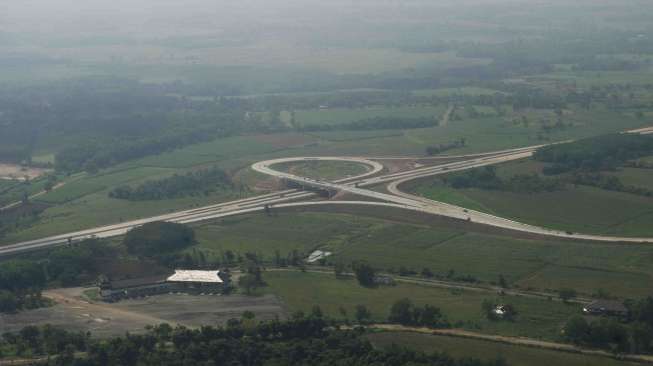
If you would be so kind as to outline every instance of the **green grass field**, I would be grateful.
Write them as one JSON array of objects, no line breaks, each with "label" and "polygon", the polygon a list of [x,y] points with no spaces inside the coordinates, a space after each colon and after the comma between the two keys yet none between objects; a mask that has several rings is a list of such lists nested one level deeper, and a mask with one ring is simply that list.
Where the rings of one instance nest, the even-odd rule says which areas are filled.
[{"label": "green grass field", "polygon": [[357,163],[340,161],[302,161],[275,165],[274,168],[281,171],[287,172],[304,177],[316,179],[335,180],[360,175],[370,170],[366,165]]},{"label": "green grass field", "polygon": [[613,174],[619,178],[623,184],[628,185],[644,188],[651,190],[653,190],[653,169],[623,168]]},{"label": "green grass field", "polygon": [[96,175],[88,175],[72,181],[68,183],[59,189],[46,194],[38,198],[39,201],[52,204],[63,203],[117,186],[149,180],[157,179],[170,176],[177,171],[171,169],[146,167],[144,168],[131,168],[122,170],[118,169],[102,172]]},{"label": "green grass field", "polygon": [[[529,193],[520,193],[472,188],[466,189],[455,189],[440,183],[439,177],[419,182],[410,183],[404,188],[425,197],[513,219],[530,224],[576,232],[640,237],[653,235],[653,198],[583,186],[569,186],[563,190],[551,192]],[[529,174],[539,172],[543,164],[527,160],[500,165],[496,173],[504,178],[517,174]],[[620,177],[625,184],[646,187],[653,185],[653,171],[644,169],[623,169],[615,174]]]},{"label": "green grass field", "polygon": [[453,269],[454,276],[472,276],[482,282],[496,282],[501,274],[509,283],[524,288],[556,290],[573,286],[579,293],[591,294],[601,290],[618,297],[643,297],[653,294],[652,267],[653,247],[645,245],[604,244],[521,239],[471,232],[439,226],[427,226],[363,217],[341,213],[302,212],[298,213],[278,213],[275,217],[260,214],[237,217],[197,225],[198,248],[218,255],[227,250],[242,254],[249,252],[259,253],[266,261],[272,261],[276,250],[284,257],[294,250],[305,255],[318,248],[334,252],[334,259],[349,263],[356,260],[366,260],[379,269],[388,270],[403,267],[419,272],[426,267],[443,276]]},{"label": "green grass field", "polygon": [[264,279],[269,285],[268,290],[278,295],[287,305],[291,311],[301,310],[308,313],[314,305],[319,305],[326,314],[335,318],[343,318],[338,309],[342,306],[353,319],[355,305],[362,304],[369,308],[375,321],[384,321],[389,313],[392,304],[401,298],[410,298],[416,305],[429,304],[440,307],[449,320],[466,329],[485,333],[515,336],[526,336],[536,338],[553,340],[559,337],[561,327],[568,318],[580,311],[580,306],[551,301],[509,296],[502,297],[495,301],[513,304],[520,314],[514,322],[506,321],[490,321],[482,314],[481,305],[484,299],[495,300],[494,296],[482,292],[466,291],[459,291],[405,284],[371,289],[362,287],[353,279],[337,279],[330,274],[273,271],[264,273]]},{"label": "green grass field", "polygon": [[14,180],[4,179],[0,179],[0,191],[15,187],[17,185],[21,183],[19,182]]},{"label": "green grass field", "polygon": [[294,250],[307,255],[316,248],[328,248],[334,250],[342,246],[357,236],[364,235],[367,231],[385,223],[373,219],[361,218],[345,214],[324,214],[307,212],[300,214],[279,214],[271,216],[261,215],[250,215],[225,219],[209,223],[199,224],[196,229],[199,244],[199,248],[215,252],[230,250],[243,254],[247,252],[260,253],[263,257],[270,261],[276,250],[284,256]]},{"label": "green grass field", "polygon": [[630,366],[641,365],[637,363],[616,360],[604,357],[590,356],[535,348],[531,348],[481,340],[403,332],[379,332],[366,335],[374,347],[385,348],[394,345],[402,346],[411,349],[429,353],[436,352],[444,352],[455,358],[477,358],[483,360],[493,360],[499,358],[505,360],[511,366],[549,366],[553,365],[568,366]]},{"label": "green grass field", "polygon": [[0,180],[0,193],[0,206],[2,206],[20,201],[25,193],[30,196],[43,191],[46,183],[46,181],[42,176],[36,179],[28,182],[23,182],[4,180]]},{"label": "green grass field", "polygon": [[238,199],[237,193],[225,191],[216,192],[208,196],[200,195],[167,200],[141,201],[132,201],[108,198],[108,190],[102,190],[68,202],[51,207],[43,212],[38,223],[28,228],[18,231],[12,232],[0,239],[0,243],[11,243],[75,231],[99,225],[104,225],[167,213],[177,210],[185,209]]}]

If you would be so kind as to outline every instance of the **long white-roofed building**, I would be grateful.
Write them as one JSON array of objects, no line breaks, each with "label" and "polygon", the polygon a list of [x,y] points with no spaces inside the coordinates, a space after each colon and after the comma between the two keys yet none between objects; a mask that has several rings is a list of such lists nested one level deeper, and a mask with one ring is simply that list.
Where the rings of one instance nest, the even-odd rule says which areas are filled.
[{"label": "long white-roofed building", "polygon": [[209,292],[219,291],[223,289],[225,281],[221,276],[221,271],[217,270],[181,270],[177,269],[175,273],[168,277],[166,282],[176,285],[174,287],[178,289],[191,290],[202,292],[208,291]]},{"label": "long white-roofed building", "polygon": [[141,278],[113,281],[106,279],[99,281],[98,286],[100,289],[101,298],[106,301],[116,301],[129,298],[148,296],[167,293],[173,293],[177,292],[195,294],[211,294],[222,293],[226,285],[229,281],[229,273],[218,270],[183,270],[177,269],[173,274],[164,276]]}]

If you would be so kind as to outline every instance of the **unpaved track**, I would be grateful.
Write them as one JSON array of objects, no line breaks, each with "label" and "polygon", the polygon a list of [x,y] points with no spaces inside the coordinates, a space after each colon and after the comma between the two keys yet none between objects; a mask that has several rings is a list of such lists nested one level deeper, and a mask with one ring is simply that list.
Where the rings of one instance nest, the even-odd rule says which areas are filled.
[{"label": "unpaved track", "polygon": [[[23,201],[18,201],[13,203],[12,203],[0,208],[0,211],[6,210],[17,206],[21,204],[22,202]],[[28,197],[29,200],[31,200],[39,197],[49,192],[50,191],[43,190],[39,192]],[[52,187],[52,191],[56,190],[62,187],[66,184],[65,182],[61,182]]]},{"label": "unpaved track", "polygon": [[450,105],[445,113],[444,113],[442,118],[439,123],[439,126],[445,126],[449,123],[451,115],[454,111],[455,109],[455,105]]},{"label": "unpaved track", "polygon": [[89,318],[100,319],[106,318],[115,319],[120,319],[132,323],[143,323],[147,325],[159,324],[169,322],[164,319],[147,314],[121,309],[106,303],[98,302],[89,302],[80,298],[78,289],[54,289],[43,292],[43,296],[67,307],[74,308],[83,311],[91,316]]},{"label": "unpaved track", "polygon": [[[423,327],[414,327],[391,324],[372,324],[365,326],[366,328],[390,331],[407,332],[412,332],[425,334],[449,336],[474,339],[503,343],[514,345],[552,350],[611,358],[615,358],[614,354],[606,351],[584,348],[573,345],[519,337],[513,337],[483,334],[459,329],[435,329]],[[653,363],[653,356],[647,355],[629,355],[621,355],[623,360],[627,360],[639,362]]]}]

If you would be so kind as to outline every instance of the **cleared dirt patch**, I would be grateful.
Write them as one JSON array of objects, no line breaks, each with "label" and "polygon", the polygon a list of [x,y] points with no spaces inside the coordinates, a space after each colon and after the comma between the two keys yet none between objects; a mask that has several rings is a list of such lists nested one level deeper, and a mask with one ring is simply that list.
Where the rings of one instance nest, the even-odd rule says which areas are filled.
[{"label": "cleared dirt patch", "polygon": [[24,167],[19,165],[7,164],[0,164],[0,179],[6,179],[25,180],[25,176],[30,180],[38,177],[51,171],[47,169]]}]

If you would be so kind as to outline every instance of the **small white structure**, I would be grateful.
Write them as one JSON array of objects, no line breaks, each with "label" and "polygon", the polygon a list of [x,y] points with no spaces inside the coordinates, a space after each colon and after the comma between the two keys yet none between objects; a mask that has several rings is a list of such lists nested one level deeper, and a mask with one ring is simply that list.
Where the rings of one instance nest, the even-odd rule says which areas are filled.
[{"label": "small white structure", "polygon": [[167,282],[180,282],[203,283],[223,283],[223,281],[219,274],[221,272],[218,270],[209,271],[201,270],[180,270],[176,269],[174,274],[167,278]]},{"label": "small white structure", "polygon": [[331,255],[332,253],[327,251],[315,250],[317,251],[312,252],[307,259],[307,263],[312,263]]},{"label": "small white structure", "polygon": [[494,314],[499,317],[504,317],[507,313],[508,312],[505,306],[503,305],[498,305],[500,306],[496,306],[495,309],[493,309]]}]

